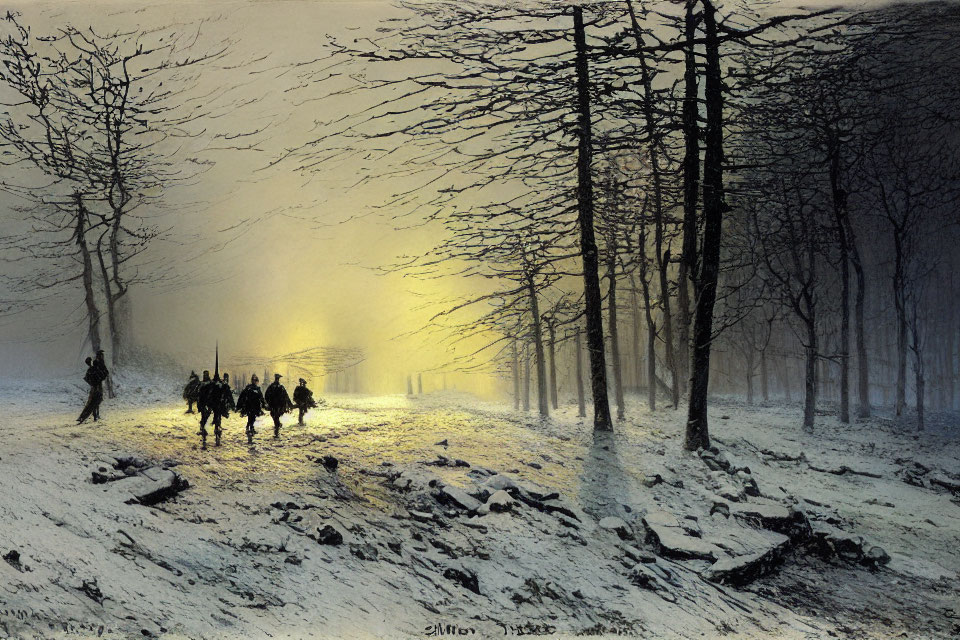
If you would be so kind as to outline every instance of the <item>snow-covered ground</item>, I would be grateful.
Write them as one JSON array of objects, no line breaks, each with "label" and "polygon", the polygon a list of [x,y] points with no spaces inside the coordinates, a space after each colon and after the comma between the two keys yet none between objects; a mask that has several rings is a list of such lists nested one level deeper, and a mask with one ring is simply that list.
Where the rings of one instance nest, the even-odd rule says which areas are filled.
[{"label": "snow-covered ground", "polygon": [[[749,408],[725,399],[712,409],[712,429],[720,454],[703,457],[681,452],[682,413],[666,409],[651,414],[635,401],[614,434],[596,437],[569,405],[547,422],[462,395],[332,397],[299,428],[288,414],[280,440],[273,440],[268,417],[259,419],[256,443],[246,445],[241,417],[227,419],[224,446],[200,451],[196,416],[185,415],[177,383],[139,378],[117,381],[122,395],[104,403],[101,422],[76,425],[84,390],[74,383],[0,383],[5,416],[0,424],[0,597],[0,637],[396,638],[464,635],[476,637],[604,635],[676,638],[945,638],[960,635],[960,499],[956,498],[960,437],[950,425],[920,437],[884,418],[844,426],[824,415],[814,435],[802,433],[795,408]],[[134,494],[168,478],[165,468],[189,482],[189,488],[151,507],[129,502]],[[720,560],[737,563],[755,556],[769,573],[737,587],[718,581]],[[813,526],[813,535],[782,535],[777,514],[788,512]],[[857,562],[836,545],[846,540],[888,563]],[[679,560],[677,550],[688,546],[702,557]],[[94,484],[93,471],[110,481]]]}]

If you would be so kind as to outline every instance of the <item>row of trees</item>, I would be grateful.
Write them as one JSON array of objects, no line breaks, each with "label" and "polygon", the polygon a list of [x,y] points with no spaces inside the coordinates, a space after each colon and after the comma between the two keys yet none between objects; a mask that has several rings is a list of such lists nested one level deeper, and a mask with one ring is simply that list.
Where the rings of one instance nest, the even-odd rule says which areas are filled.
[{"label": "row of trees", "polygon": [[[735,202],[739,228],[734,240],[751,266],[756,315],[752,323],[774,328],[778,317],[795,332],[806,358],[804,426],[812,429],[819,389],[818,368],[822,361],[834,362],[839,370],[839,418],[850,421],[851,364],[856,362],[856,411],[861,418],[871,415],[871,382],[878,383],[871,362],[868,337],[888,326],[895,327],[894,412],[902,416],[907,402],[907,361],[911,362],[919,429],[923,429],[928,343],[953,341],[957,330],[951,294],[937,284],[950,280],[957,267],[952,247],[957,238],[956,207],[960,190],[960,134],[954,114],[959,96],[952,83],[944,84],[944,69],[956,73],[958,7],[933,4],[916,8],[898,8],[846,17],[843,29],[817,36],[814,45],[763,58],[746,55],[742,65],[753,82],[740,107],[745,131],[738,136],[739,154],[750,167],[737,176]],[[953,347],[946,345],[940,374],[952,385],[955,377]]]},{"label": "row of trees", "polygon": [[[539,413],[557,406],[555,350],[562,341],[585,342],[596,430],[612,428],[607,389],[614,391],[618,419],[624,417],[621,290],[628,284],[634,365],[643,360],[650,408],[662,388],[674,409],[688,397],[687,449],[708,446],[707,399],[713,345],[730,345],[741,353],[749,384],[769,354],[803,352],[805,359],[804,426],[813,428],[822,362],[840,366],[840,418],[849,421],[851,325],[855,336],[859,413],[870,412],[870,371],[866,336],[888,320],[879,283],[889,279],[897,327],[897,414],[905,405],[907,352],[912,351],[918,407],[923,406],[925,336],[932,335],[927,309],[952,306],[947,298],[929,299],[936,278],[954,267],[946,259],[953,229],[956,88],[948,79],[956,44],[956,7],[933,5],[868,12],[759,16],[744,5],[691,0],[683,3],[543,3],[517,7],[476,1],[404,4],[412,16],[385,24],[376,38],[346,44],[332,39],[334,60],[314,82],[326,88],[345,66],[363,63],[359,83],[330,91],[330,97],[362,96],[364,107],[321,124],[323,134],[281,158],[304,172],[335,162],[369,161],[368,181],[391,159],[410,187],[386,203],[394,217],[444,225],[447,238],[433,251],[405,258],[392,268],[424,278],[450,276],[480,280],[482,292],[448,305],[433,318],[433,330],[448,330],[454,344],[477,335],[495,336],[484,348],[461,356],[462,368],[494,364],[512,378],[517,406],[534,366]],[[572,349],[582,414],[581,348]],[[945,362],[953,376],[953,350]]]},{"label": "row of trees", "polygon": [[[611,354],[613,385],[619,418],[624,412],[618,317],[618,283],[627,278],[642,291],[646,322],[649,400],[655,403],[658,341],[673,407],[685,390],[688,395],[687,448],[708,446],[707,407],[711,347],[719,329],[713,317],[724,274],[724,219],[730,208],[725,192],[730,136],[739,125],[728,97],[749,92],[751,82],[731,82],[744,68],[744,59],[803,41],[812,29],[826,26],[821,14],[761,18],[743,7],[723,8],[713,1],[691,1],[652,8],[626,3],[533,4],[520,7],[481,2],[406,4],[414,15],[382,29],[378,37],[348,44],[331,42],[341,63],[367,62],[359,83],[330,93],[374,96],[363,110],[330,120],[323,134],[283,158],[305,172],[338,160],[404,156],[397,168],[414,183],[388,206],[446,226],[448,239],[436,250],[410,258],[397,267],[430,278],[442,272],[488,280],[486,291],[442,311],[435,320],[480,307],[484,311],[452,326],[459,331],[498,335],[491,345],[497,357],[506,354],[518,390],[518,340],[531,345],[537,375],[539,411],[546,416],[554,389],[549,389],[543,327],[550,331],[546,351],[553,351],[558,326],[587,345],[595,429],[613,428],[608,402],[607,354]],[[341,70],[315,81],[325,87]],[[634,314],[634,335],[639,333],[639,313]]]}]

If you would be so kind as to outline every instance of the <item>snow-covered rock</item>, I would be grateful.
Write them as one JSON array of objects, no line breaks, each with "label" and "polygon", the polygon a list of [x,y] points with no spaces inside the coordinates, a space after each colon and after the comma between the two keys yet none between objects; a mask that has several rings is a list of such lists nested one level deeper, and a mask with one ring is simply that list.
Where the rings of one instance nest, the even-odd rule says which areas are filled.
[{"label": "snow-covered rock", "polygon": [[491,512],[503,512],[510,511],[513,507],[515,500],[504,490],[498,490],[488,498],[484,506]]},{"label": "snow-covered rock", "polygon": [[626,522],[620,518],[615,516],[608,516],[601,519],[598,524],[600,528],[615,532],[622,540],[632,540],[634,537],[632,530]]},{"label": "snow-covered rock", "polygon": [[746,584],[767,573],[780,563],[786,544],[781,545],[774,545],[762,550],[745,555],[720,557],[706,572],[705,577],[712,581],[737,586]]},{"label": "snow-covered rock", "polygon": [[482,483],[482,487],[485,488],[492,493],[500,490],[513,489],[518,489],[518,486],[515,480],[503,474],[496,474],[488,478]]},{"label": "snow-covered rock", "polygon": [[125,502],[131,504],[140,504],[148,506],[156,504],[172,497],[189,486],[189,483],[172,470],[155,467],[151,467],[141,471],[136,475],[113,481],[109,484],[110,490],[117,495]]},{"label": "snow-covered rock", "polygon": [[795,509],[789,509],[776,503],[756,502],[749,503],[733,503],[729,505],[729,512],[730,516],[762,528],[784,534],[794,540],[803,540],[809,537],[811,531],[809,522],[803,512]]},{"label": "snow-covered rock", "polygon": [[869,544],[867,540],[861,536],[845,532],[830,525],[822,523],[817,523],[812,532],[811,547],[823,557],[836,557],[847,562],[860,564],[871,567],[876,567],[884,565],[890,562],[890,557],[885,550],[876,545]]},{"label": "snow-covered rock", "polygon": [[482,505],[482,503],[469,495],[463,490],[453,486],[446,485],[439,489],[435,494],[437,501],[445,505],[452,505],[466,510],[470,512],[476,512]]},{"label": "snow-covered rock", "polygon": [[679,559],[705,559],[715,561],[724,554],[719,547],[694,536],[689,535],[682,527],[679,520],[671,513],[664,511],[655,511],[644,516],[643,523],[647,531],[647,542],[653,544],[659,553],[664,556]]}]

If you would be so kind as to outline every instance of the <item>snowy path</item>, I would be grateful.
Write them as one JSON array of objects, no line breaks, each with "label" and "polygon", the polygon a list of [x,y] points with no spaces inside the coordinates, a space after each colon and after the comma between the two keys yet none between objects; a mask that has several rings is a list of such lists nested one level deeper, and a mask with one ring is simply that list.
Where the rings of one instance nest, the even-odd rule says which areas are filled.
[{"label": "snowy path", "polygon": [[[566,409],[547,424],[459,396],[332,398],[328,408],[309,413],[307,427],[286,426],[278,442],[267,436],[269,419],[262,419],[255,447],[241,442],[242,420],[231,416],[222,449],[198,450],[195,417],[182,415],[182,407],[142,391],[131,400],[107,403],[101,424],[72,425],[76,407],[49,403],[53,395],[21,393],[0,430],[0,551],[18,550],[19,564],[1,561],[0,636],[141,637],[429,637],[448,624],[481,636],[602,633],[655,637],[949,637],[959,629],[960,507],[947,491],[909,485],[897,473],[913,459],[938,472],[957,470],[960,448],[942,435],[919,440],[873,422],[843,429],[828,418],[815,437],[801,434],[795,416],[781,409],[757,410],[731,406],[715,411],[714,430],[724,453],[748,465],[764,497],[784,503],[799,502],[814,522],[825,521],[880,545],[893,557],[887,568],[873,571],[792,551],[780,569],[740,590],[711,583],[700,576],[709,562],[659,559],[657,587],[637,586],[637,553],[648,554],[640,517],[659,508],[694,518],[707,533],[727,520],[714,513],[718,477],[698,457],[680,453],[680,416],[668,410],[651,415],[638,408],[615,435],[598,439]],[[190,489],[153,507],[125,504],[114,484],[91,484],[91,467],[110,456],[129,455],[171,467],[191,483]],[[556,490],[562,513],[518,505],[511,512],[474,516],[433,499],[440,484],[474,490],[492,471],[546,494]],[[596,524],[604,516],[617,516],[628,524],[633,541]],[[319,545],[316,531],[328,525],[344,537],[341,545]],[[328,454],[340,460],[335,473],[316,461]],[[647,487],[654,473],[669,481]],[[432,466],[440,455],[452,466]],[[854,472],[834,475],[844,464]]]}]

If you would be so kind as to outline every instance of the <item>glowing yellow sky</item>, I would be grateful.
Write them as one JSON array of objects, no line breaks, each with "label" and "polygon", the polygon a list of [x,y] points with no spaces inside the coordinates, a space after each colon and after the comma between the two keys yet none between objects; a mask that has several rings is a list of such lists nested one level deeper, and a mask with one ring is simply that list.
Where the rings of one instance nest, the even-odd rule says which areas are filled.
[{"label": "glowing yellow sky", "polygon": [[[206,81],[234,87],[234,94],[258,97],[258,102],[211,122],[204,144],[213,144],[216,133],[264,129],[259,151],[208,151],[217,164],[196,186],[171,192],[169,202],[176,210],[162,221],[175,229],[169,240],[151,247],[151,258],[190,275],[191,287],[138,289],[133,296],[137,340],[174,356],[188,368],[206,368],[216,339],[228,365],[232,354],[277,354],[317,345],[363,346],[371,356],[364,369],[371,390],[402,391],[406,373],[437,366],[451,357],[449,351],[435,340],[393,339],[425,324],[430,312],[419,308],[425,296],[450,297],[468,292],[475,284],[453,281],[419,282],[396,275],[378,276],[369,268],[389,263],[399,255],[421,252],[437,241],[439,231],[430,227],[398,232],[390,219],[370,213],[406,184],[403,180],[382,178],[350,191],[360,164],[325,167],[309,181],[284,165],[257,172],[283,149],[305,142],[315,119],[324,119],[351,106],[350,101],[302,102],[311,92],[286,92],[301,81],[294,72],[280,73],[292,63],[322,56],[323,34],[357,37],[372,33],[379,19],[398,14],[390,3],[378,1],[351,2],[206,0],[150,3],[61,0],[54,2],[12,2],[37,35],[57,25],[94,26],[101,32],[134,26],[151,27],[173,23],[192,25],[203,19],[205,39],[233,38],[236,60],[270,56],[251,77],[249,68],[206,70]],[[28,339],[55,329],[69,308],[53,306],[43,318],[0,323],[0,354],[28,361],[28,372],[77,368],[82,358],[77,345],[80,328],[52,344],[38,344]],[[221,241],[236,234],[220,232],[241,222],[248,231],[217,251]],[[489,389],[491,383],[462,380],[460,385]],[[176,203],[209,202],[198,210]],[[829,4],[816,0],[807,6]],[[338,222],[360,216],[346,225]]]}]

